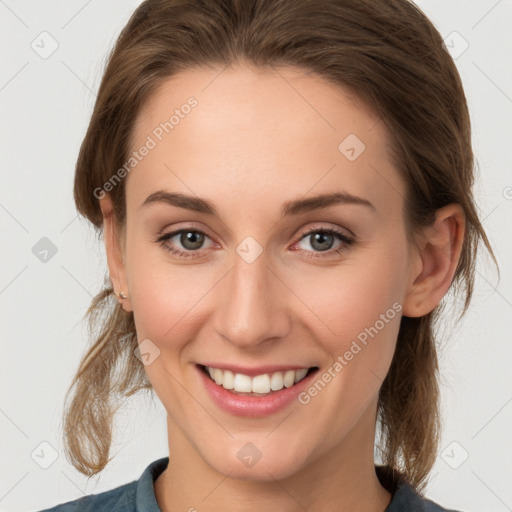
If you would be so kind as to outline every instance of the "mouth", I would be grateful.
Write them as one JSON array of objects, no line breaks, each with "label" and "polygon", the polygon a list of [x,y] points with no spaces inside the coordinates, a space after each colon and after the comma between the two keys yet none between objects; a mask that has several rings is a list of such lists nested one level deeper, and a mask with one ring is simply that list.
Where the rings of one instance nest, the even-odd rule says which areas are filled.
[{"label": "mouth", "polygon": [[225,369],[216,368],[198,364],[199,369],[213,382],[218,386],[236,395],[246,396],[261,397],[269,396],[277,393],[284,389],[293,387],[320,369],[315,366],[260,374],[251,376]]}]

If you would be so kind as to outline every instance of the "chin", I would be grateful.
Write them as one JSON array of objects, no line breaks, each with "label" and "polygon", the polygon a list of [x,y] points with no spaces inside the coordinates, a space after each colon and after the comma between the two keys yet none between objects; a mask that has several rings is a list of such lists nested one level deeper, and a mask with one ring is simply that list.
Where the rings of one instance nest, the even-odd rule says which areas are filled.
[{"label": "chin", "polygon": [[[265,448],[258,450],[255,445],[264,443],[246,441],[242,443],[240,448],[240,443],[235,443],[237,448],[227,448],[223,454],[209,454],[209,457],[203,455],[204,460],[216,471],[233,479],[260,482],[269,482],[286,479],[301,470],[305,463],[305,456],[301,457],[296,450],[290,450],[290,454],[283,451],[283,447],[267,443]],[[226,451],[230,451],[230,456],[226,458]]]}]

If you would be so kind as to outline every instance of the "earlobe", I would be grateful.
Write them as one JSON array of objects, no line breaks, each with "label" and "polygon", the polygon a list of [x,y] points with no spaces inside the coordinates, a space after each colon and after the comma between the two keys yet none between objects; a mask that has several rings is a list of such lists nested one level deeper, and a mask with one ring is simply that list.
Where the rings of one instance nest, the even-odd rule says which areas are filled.
[{"label": "earlobe", "polygon": [[416,317],[424,316],[429,313],[439,304],[451,285],[461,254],[465,230],[465,216],[461,205],[453,203],[439,209],[436,213],[436,219],[433,225],[426,228],[420,238],[415,256],[417,264],[413,266],[413,272],[411,273],[408,292],[403,304],[403,316]]},{"label": "earlobe", "polygon": [[103,231],[107,260],[111,280],[114,291],[121,305],[125,311],[132,311],[129,296],[126,278],[126,274],[121,245],[116,227],[116,224],[112,201],[109,195],[105,194],[103,198],[99,199],[101,211],[103,216]]}]

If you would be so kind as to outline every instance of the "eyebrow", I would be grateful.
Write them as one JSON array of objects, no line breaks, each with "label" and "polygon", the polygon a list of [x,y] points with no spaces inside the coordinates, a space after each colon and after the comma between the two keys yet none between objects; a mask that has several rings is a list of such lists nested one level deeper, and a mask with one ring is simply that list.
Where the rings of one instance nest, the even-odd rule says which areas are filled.
[{"label": "eyebrow", "polygon": [[[281,213],[281,217],[296,215],[326,208],[333,205],[342,204],[352,204],[365,206],[370,208],[375,211],[375,207],[369,200],[344,192],[334,192],[336,193],[323,194],[303,199],[292,200],[284,203]],[[143,207],[156,203],[161,203],[213,216],[220,217],[214,205],[207,200],[197,197],[187,195],[180,193],[169,192],[160,190],[149,195],[141,205]]]}]

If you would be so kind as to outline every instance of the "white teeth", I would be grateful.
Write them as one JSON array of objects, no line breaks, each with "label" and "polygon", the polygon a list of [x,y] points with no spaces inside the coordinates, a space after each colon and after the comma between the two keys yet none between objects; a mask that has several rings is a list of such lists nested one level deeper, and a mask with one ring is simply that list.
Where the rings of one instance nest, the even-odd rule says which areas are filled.
[{"label": "white teeth", "polygon": [[[252,379],[248,376],[241,374],[237,373],[234,377],[234,387],[235,391],[242,392],[252,392]],[[222,385],[222,381],[216,384]],[[223,370],[217,370],[220,372]]]},{"label": "white teeth", "polygon": [[285,372],[275,372],[271,374],[264,374],[258,375],[252,378],[246,375],[216,368],[206,367],[208,373],[215,382],[226,389],[241,393],[250,393],[267,394],[273,391],[279,391],[285,387],[289,388],[303,379],[308,372],[308,368],[304,368],[297,370],[289,370]]},{"label": "white teeth", "polygon": [[259,393],[270,393],[270,378],[268,374],[263,375],[258,375],[252,379],[252,392]]},{"label": "white teeth", "polygon": [[284,387],[283,376],[282,372],[276,372],[271,376],[270,383],[270,387],[273,391],[277,391],[282,389]]},{"label": "white teeth", "polygon": [[284,380],[284,386],[288,388],[292,386],[293,386],[295,377],[295,371],[291,370],[288,370],[284,375],[283,382]]},{"label": "white teeth", "polygon": [[213,377],[217,385],[222,385],[223,379],[223,374],[222,370],[218,369],[214,369],[214,375]]},{"label": "white teeth", "polygon": [[225,370],[223,373],[223,379],[222,386],[226,389],[233,389],[234,387],[234,376],[233,372],[229,370]]}]

